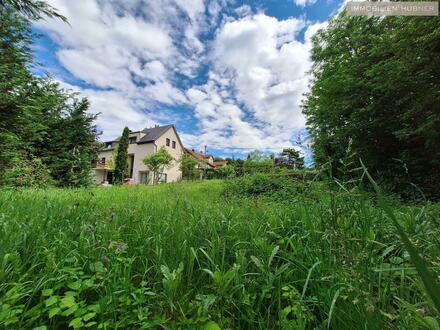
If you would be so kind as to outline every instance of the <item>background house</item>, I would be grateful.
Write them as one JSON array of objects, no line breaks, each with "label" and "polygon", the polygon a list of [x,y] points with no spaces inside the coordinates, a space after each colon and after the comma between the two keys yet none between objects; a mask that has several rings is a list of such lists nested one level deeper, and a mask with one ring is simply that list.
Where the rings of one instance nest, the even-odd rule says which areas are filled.
[{"label": "background house", "polygon": [[227,165],[227,161],[214,161],[214,157],[213,156],[209,154],[205,154],[197,152],[192,149],[185,148],[185,150],[186,154],[190,155],[198,160],[198,162],[196,166],[197,168],[202,170],[204,169],[221,167]]},{"label": "background house", "polygon": [[[143,162],[144,158],[157,152],[161,147],[165,147],[174,159],[172,166],[165,169],[160,175],[159,182],[174,182],[180,180],[182,176],[180,165],[181,158],[184,153],[184,148],[179,136],[174,125],[168,125],[164,126],[157,126],[139,131],[131,132],[129,136],[128,161],[129,177],[134,184],[145,183],[145,184],[152,183],[153,174],[148,167]],[[120,137],[112,141],[108,141],[104,143],[104,147],[99,151],[98,159],[92,166],[94,177],[94,181],[99,184],[113,182],[113,175],[114,159],[116,155],[116,151]]]}]

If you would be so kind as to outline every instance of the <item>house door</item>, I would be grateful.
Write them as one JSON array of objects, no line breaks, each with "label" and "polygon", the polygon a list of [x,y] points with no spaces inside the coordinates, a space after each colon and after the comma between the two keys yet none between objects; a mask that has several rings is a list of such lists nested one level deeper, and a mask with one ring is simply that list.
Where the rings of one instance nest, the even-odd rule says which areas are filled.
[{"label": "house door", "polygon": [[107,176],[106,181],[110,184],[114,183],[113,182],[113,172],[109,171],[108,173],[107,171]]}]

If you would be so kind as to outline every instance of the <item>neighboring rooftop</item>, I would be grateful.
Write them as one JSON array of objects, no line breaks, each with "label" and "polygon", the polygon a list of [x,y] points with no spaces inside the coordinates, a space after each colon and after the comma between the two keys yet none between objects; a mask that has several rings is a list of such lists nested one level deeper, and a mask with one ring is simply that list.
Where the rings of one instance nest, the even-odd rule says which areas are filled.
[{"label": "neighboring rooftop", "polygon": [[194,149],[185,148],[185,151],[200,161],[204,162],[211,167],[214,168],[223,166],[227,164],[227,161],[211,161],[208,159],[213,158],[211,159],[215,158],[211,155],[209,154],[204,155],[206,154],[199,153],[193,150]]},{"label": "neighboring rooftop", "polygon": [[212,156],[210,155],[205,155],[197,152],[192,149],[186,148],[185,147],[186,152],[187,152],[199,160],[204,161],[210,157]]}]

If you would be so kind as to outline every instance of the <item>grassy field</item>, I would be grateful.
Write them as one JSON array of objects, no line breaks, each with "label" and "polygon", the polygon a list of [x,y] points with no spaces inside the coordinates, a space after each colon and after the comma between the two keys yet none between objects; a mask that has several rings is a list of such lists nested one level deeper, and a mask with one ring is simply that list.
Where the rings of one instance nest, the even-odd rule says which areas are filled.
[{"label": "grassy field", "polygon": [[[392,223],[371,197],[361,193],[335,192],[319,186],[299,193],[282,202],[262,197],[248,198],[225,198],[222,193],[225,183],[218,181],[163,185],[154,187],[139,186],[66,190],[29,190],[0,192],[0,329],[64,329],[68,328],[131,329],[161,328],[176,329],[361,329],[436,329],[436,313]],[[408,206],[393,202],[394,213],[435,273],[439,274],[440,256],[440,206],[436,204]]]}]

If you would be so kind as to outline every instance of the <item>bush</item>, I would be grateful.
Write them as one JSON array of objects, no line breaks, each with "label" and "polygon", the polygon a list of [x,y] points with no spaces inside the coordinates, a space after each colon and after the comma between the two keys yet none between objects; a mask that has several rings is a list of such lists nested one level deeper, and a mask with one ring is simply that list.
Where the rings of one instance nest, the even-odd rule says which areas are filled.
[{"label": "bush", "polygon": [[279,175],[273,175],[261,173],[256,173],[252,175],[248,175],[228,181],[225,186],[224,195],[226,198],[255,197],[261,196],[281,201],[292,199],[296,195],[305,191],[307,187],[307,182]]},{"label": "bush", "polygon": [[25,157],[18,157],[11,161],[12,165],[1,174],[0,179],[0,185],[6,187],[45,187],[54,183],[47,167],[43,164],[41,160],[37,158],[26,159]]}]

